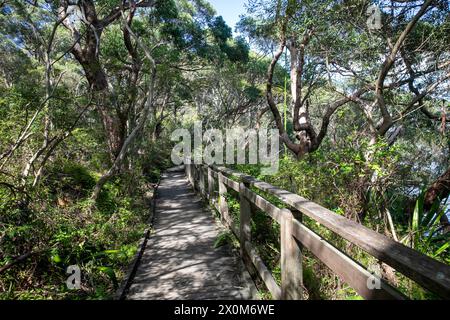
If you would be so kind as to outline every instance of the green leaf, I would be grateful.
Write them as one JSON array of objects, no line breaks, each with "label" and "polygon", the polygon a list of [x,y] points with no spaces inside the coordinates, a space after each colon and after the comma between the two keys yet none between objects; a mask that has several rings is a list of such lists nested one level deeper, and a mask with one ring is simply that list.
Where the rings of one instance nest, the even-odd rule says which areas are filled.
[{"label": "green leaf", "polygon": [[117,276],[116,278],[116,276],[113,268],[105,266],[103,266],[98,268],[99,270],[100,271],[106,274],[113,283],[114,286],[117,290],[118,286]]},{"label": "green leaf", "polygon": [[439,216],[439,220],[441,215],[439,215],[438,214],[439,207],[441,202],[438,200],[436,200],[433,204],[431,208],[428,212],[423,218],[421,222],[421,225],[426,228],[431,228],[436,221],[438,221],[437,218]]},{"label": "green leaf", "polygon": [[419,227],[419,220],[420,212],[419,201],[417,201],[415,207],[413,214],[412,223],[412,230],[413,232],[417,232]]},{"label": "green leaf", "polygon": [[429,224],[429,230],[430,228],[429,235],[427,240],[427,244],[429,244],[433,239],[437,231],[440,227],[440,224],[435,224],[434,221],[438,221],[439,222],[441,218],[445,213],[445,209],[443,209],[438,213],[431,212],[429,213],[433,215],[433,218],[431,222]]},{"label": "green leaf", "polygon": [[51,256],[51,260],[55,263],[61,263],[62,259],[61,258],[58,254],[54,254]]},{"label": "green leaf", "polygon": [[107,254],[116,254],[120,252],[119,250],[105,250],[104,253]]},{"label": "green leaf", "polygon": [[413,247],[416,248],[419,242],[419,238],[420,234],[419,233],[419,229],[421,218],[423,214],[423,209],[424,197],[425,193],[423,191],[418,198],[416,202],[412,220],[411,231],[413,238]]},{"label": "green leaf", "polygon": [[450,247],[450,242],[448,242],[443,245],[434,253],[434,257],[436,257],[440,255],[442,253],[448,248]]},{"label": "green leaf", "polygon": [[412,226],[412,231],[414,232],[418,232],[419,230],[419,223],[423,214],[423,210],[425,193],[423,191],[418,198],[416,202],[416,203],[413,215]]},{"label": "green leaf", "polygon": [[226,232],[221,232],[216,239],[214,243],[214,248],[218,248],[223,246],[229,243],[231,243],[231,237],[229,233],[230,232],[224,231]]}]

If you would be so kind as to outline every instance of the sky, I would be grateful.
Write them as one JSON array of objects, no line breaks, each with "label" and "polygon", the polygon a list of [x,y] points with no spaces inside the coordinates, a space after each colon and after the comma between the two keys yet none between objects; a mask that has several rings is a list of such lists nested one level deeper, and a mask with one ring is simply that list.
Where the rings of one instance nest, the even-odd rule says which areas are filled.
[{"label": "sky", "polygon": [[221,15],[230,27],[234,30],[236,24],[239,20],[239,15],[245,13],[244,2],[245,4],[246,0],[209,0],[209,1],[217,11],[217,15]]}]

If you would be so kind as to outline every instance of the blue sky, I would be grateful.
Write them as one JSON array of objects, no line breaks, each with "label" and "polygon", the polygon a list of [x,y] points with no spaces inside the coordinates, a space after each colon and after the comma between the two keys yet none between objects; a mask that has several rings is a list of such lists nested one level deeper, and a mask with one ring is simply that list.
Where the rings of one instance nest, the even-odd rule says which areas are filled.
[{"label": "blue sky", "polygon": [[239,20],[239,15],[245,13],[244,5],[246,2],[246,0],[209,0],[209,1],[217,11],[217,15],[221,15],[230,27],[234,30],[235,25]]}]

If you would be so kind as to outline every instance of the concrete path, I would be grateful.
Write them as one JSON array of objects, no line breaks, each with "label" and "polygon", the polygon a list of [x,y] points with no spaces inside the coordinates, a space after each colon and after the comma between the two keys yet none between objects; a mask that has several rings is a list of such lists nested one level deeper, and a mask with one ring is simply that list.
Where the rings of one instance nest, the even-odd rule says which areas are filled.
[{"label": "concrete path", "polygon": [[128,300],[166,300],[176,299],[187,300],[254,299],[256,295],[256,289],[248,273],[244,269],[239,257],[235,257],[226,246],[214,249],[214,243],[220,230],[210,212],[203,209],[200,197],[196,195],[185,177],[184,172],[176,171],[168,171],[163,177],[158,192],[158,197],[156,201],[155,232],[150,238],[127,296]]}]

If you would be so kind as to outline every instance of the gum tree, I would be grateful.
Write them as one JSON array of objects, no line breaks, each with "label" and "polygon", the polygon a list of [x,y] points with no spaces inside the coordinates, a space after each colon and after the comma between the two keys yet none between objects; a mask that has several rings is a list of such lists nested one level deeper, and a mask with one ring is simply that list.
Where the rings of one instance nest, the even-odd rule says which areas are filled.
[{"label": "gum tree", "polygon": [[[350,103],[361,110],[365,116],[372,143],[383,137],[393,144],[401,131],[400,122],[415,112],[420,111],[430,119],[441,121],[441,115],[429,109],[435,109],[436,95],[449,85],[449,52],[442,45],[448,25],[448,4],[444,1],[432,1],[392,2],[392,6],[383,1],[380,30],[368,30],[366,13],[371,2],[297,1],[251,1],[250,14],[241,21],[241,30],[259,43],[262,50],[267,49],[272,55],[272,61],[268,69],[266,91],[267,101],[282,139],[286,146],[299,158],[318,149],[327,134],[329,123],[334,114],[344,106]],[[286,132],[281,114],[273,96],[273,79],[275,67],[281,60],[286,49],[289,62],[292,133]],[[326,101],[320,105],[313,106],[311,97],[318,86],[327,88],[336,99]],[[322,110],[319,119],[311,119],[311,111],[315,108]],[[425,68],[420,63],[426,58],[428,63]],[[399,106],[398,101],[404,97],[408,99]],[[420,83],[421,91],[416,88]],[[425,37],[431,32],[433,36]]]}]

